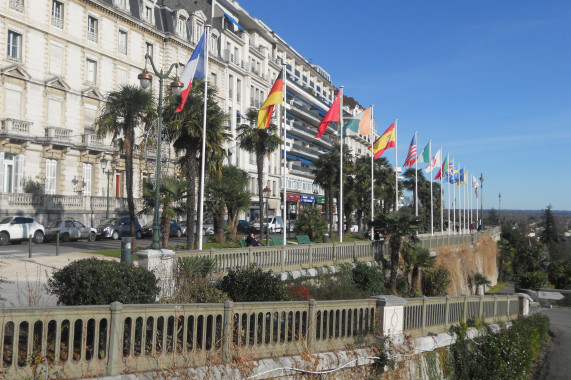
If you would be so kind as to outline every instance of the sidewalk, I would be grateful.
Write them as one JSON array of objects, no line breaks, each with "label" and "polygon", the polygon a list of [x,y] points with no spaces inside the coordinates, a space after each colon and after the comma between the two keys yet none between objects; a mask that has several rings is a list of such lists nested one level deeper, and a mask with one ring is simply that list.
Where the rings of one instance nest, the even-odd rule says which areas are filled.
[{"label": "sidewalk", "polygon": [[115,258],[86,253],[75,252],[59,255],[41,256],[30,258],[19,255],[4,255],[0,256],[0,277],[5,280],[12,282],[0,284],[1,294],[5,301],[0,303],[0,307],[41,306],[57,306],[57,300],[55,296],[46,293],[44,286],[54,270],[62,268],[73,261],[85,258],[96,257],[100,259],[119,260]]}]

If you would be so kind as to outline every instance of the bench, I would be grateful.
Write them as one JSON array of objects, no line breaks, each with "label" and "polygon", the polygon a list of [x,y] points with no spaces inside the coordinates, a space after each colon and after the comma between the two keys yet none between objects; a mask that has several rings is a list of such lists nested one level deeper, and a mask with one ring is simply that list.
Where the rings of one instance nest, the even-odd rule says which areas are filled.
[{"label": "bench", "polygon": [[[271,238],[271,239],[273,246],[283,246],[283,238],[281,237],[277,237],[275,238]],[[286,245],[288,245],[291,243],[286,242]]]},{"label": "bench", "polygon": [[296,237],[298,244],[315,244],[315,242],[310,241],[309,236],[307,235],[296,235]]},{"label": "bench", "polygon": [[238,243],[240,246],[241,247],[246,247],[246,243],[245,239],[240,239],[239,238]]}]

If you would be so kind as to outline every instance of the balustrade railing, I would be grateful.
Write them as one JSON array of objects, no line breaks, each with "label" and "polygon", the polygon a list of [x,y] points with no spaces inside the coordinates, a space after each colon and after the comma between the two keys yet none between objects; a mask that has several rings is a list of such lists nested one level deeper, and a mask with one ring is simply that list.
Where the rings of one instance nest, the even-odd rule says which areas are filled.
[{"label": "balustrade railing", "polygon": [[511,295],[504,296],[469,296],[422,298],[408,298],[404,311],[404,332],[413,336],[424,336],[428,334],[435,334],[448,331],[451,325],[458,325],[461,321],[476,320],[487,323],[502,322],[516,318],[519,310],[519,297]]},{"label": "balustrade railing", "polygon": [[[253,360],[284,355],[291,355],[369,345],[374,342],[377,323],[377,304],[375,299],[318,302],[314,300],[290,302],[236,303],[227,300],[224,304],[124,305],[119,303],[103,306],[94,306],[0,309],[0,358],[4,377],[8,379],[43,377],[46,370],[63,378],[74,378],[86,376],[110,376],[126,373],[202,365],[213,362],[230,362],[246,353]],[[34,365],[45,357],[45,365]]]},{"label": "balustrade railing", "polygon": [[11,118],[7,118],[2,120],[2,127],[1,132],[10,135],[30,136],[30,128],[33,123],[28,121],[15,119]]}]

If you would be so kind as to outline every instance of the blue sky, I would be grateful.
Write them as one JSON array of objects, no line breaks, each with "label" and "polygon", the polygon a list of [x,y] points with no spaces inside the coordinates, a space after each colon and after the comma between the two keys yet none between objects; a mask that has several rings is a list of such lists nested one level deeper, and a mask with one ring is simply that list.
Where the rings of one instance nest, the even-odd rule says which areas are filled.
[{"label": "blue sky", "polygon": [[[571,210],[571,169],[569,163],[571,140],[571,1],[355,1],[319,0],[279,2],[263,0],[240,0],[240,4],[254,17],[260,18],[304,56],[330,73],[335,86],[345,86],[345,94],[353,97],[364,106],[375,105],[374,112],[379,129],[385,130],[394,118],[398,118],[398,135],[399,165],[403,164],[413,132],[417,129],[419,151],[431,138],[435,152],[440,146],[471,173],[484,176],[484,208],[498,207],[498,193],[502,194],[501,209],[543,209],[550,203],[555,210]],[[394,163],[394,150],[384,154]]]}]

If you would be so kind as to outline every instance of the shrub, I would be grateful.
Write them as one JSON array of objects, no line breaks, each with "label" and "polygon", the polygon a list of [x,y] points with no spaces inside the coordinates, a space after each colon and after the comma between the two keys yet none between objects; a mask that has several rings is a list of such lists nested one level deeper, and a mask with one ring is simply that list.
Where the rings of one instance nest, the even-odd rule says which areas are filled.
[{"label": "shrub", "polygon": [[91,258],[74,261],[61,269],[55,271],[49,279],[46,285],[46,289],[49,293],[57,295],[59,305],[103,305],[115,302],[121,302],[127,304],[143,304],[154,303],[159,291],[158,280],[153,273],[143,268],[133,266],[129,264],[115,261]]},{"label": "shrub", "polygon": [[207,279],[203,276],[196,276],[194,277],[188,277],[183,280],[179,281],[172,295],[161,299],[161,303],[220,303],[229,298],[228,295],[219,289]]},{"label": "shrub", "polygon": [[367,296],[386,294],[385,279],[384,274],[377,267],[369,266],[364,263],[357,263],[352,272],[353,281],[356,287],[359,289]]},{"label": "shrub", "polygon": [[440,267],[433,270],[423,270],[422,283],[423,294],[428,297],[441,296],[446,295],[446,290],[450,282],[450,273],[445,267]]},{"label": "shrub", "polygon": [[288,296],[285,288],[280,278],[274,276],[271,270],[266,272],[254,265],[251,265],[245,268],[240,268],[236,270],[230,270],[227,275],[222,278],[217,287],[227,294],[234,302],[283,301],[288,300]]},{"label": "shrub", "polygon": [[176,269],[180,276],[192,277],[201,276],[206,276],[211,273],[216,271],[217,265],[216,261],[208,257],[178,257],[176,264]]},{"label": "shrub", "polygon": [[489,328],[486,336],[474,340],[466,339],[466,325],[461,326],[458,331],[459,335],[458,341],[450,347],[449,366],[450,372],[446,378],[453,379],[527,379],[533,362],[542,344],[548,338],[549,320],[545,315],[536,314],[529,317],[515,320],[511,328],[501,330],[498,334],[491,333]]},{"label": "shrub", "polygon": [[310,240],[314,241],[317,237],[321,238],[323,234],[327,231],[327,223],[323,219],[318,209],[314,207],[305,208],[298,217],[295,227],[296,234],[303,235],[309,235]]},{"label": "shrub", "polygon": [[547,274],[541,271],[536,271],[534,272],[528,272],[520,275],[519,284],[521,288],[526,289],[538,289],[547,286],[549,283]]}]

